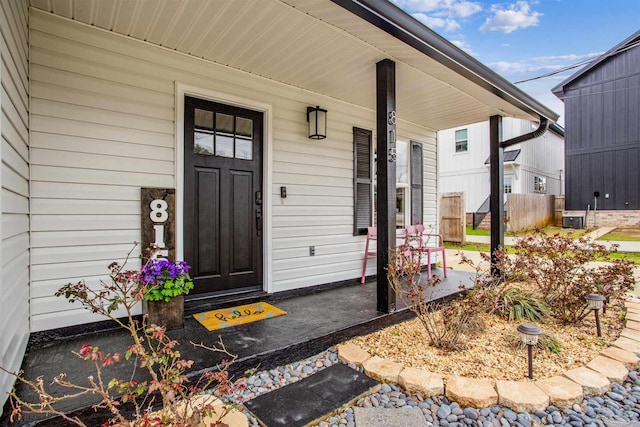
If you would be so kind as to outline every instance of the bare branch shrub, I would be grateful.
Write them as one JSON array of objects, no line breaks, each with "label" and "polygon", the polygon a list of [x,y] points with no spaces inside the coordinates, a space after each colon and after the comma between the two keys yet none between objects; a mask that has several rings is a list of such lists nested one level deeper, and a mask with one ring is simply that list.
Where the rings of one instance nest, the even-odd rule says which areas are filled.
[{"label": "bare branch shrub", "polygon": [[617,252],[617,248],[609,249],[605,246],[582,238],[575,239],[557,234],[551,235],[538,232],[515,241],[514,249],[517,260],[517,271],[524,275],[536,285],[545,301],[550,306],[552,315],[563,323],[575,323],[584,318],[589,312],[585,298],[588,293],[600,293],[608,300],[618,299],[634,288],[633,263],[627,260],[613,259],[610,254]]},{"label": "bare branch shrub", "polygon": [[398,296],[416,315],[425,329],[431,345],[440,348],[455,350],[460,348],[460,340],[463,333],[473,328],[478,320],[478,311],[468,303],[465,298],[458,296],[448,301],[434,300],[434,290],[441,282],[439,275],[434,275],[430,278],[423,278],[421,271],[421,262],[425,253],[418,248],[411,249],[404,244],[395,249],[391,254],[388,270],[389,282]]},{"label": "bare branch shrub", "polygon": [[[164,326],[147,325],[146,314],[140,321],[133,315],[134,307],[143,299],[147,289],[141,277],[144,267],[140,270],[125,270],[126,260],[123,266],[113,262],[110,266],[110,282],[101,282],[101,287],[95,291],[81,282],[64,286],[55,295],[65,297],[69,302],[78,301],[86,309],[104,316],[114,321],[128,332],[133,342],[123,353],[105,354],[96,346],[85,344],[73,355],[93,365],[93,374],[88,376],[86,384],[76,384],[68,381],[64,373],[58,375],[48,384],[41,375],[33,381],[25,378],[22,372],[14,373],[0,369],[15,376],[18,383],[23,384],[36,398],[32,401],[28,401],[14,389],[10,394],[12,408],[11,421],[20,420],[24,412],[58,416],[76,425],[85,426],[84,422],[76,417],[70,417],[58,408],[58,403],[85,395],[96,395],[101,401],[94,405],[94,409],[107,409],[113,417],[103,425],[159,427],[164,426],[199,426],[207,416],[209,424],[218,427],[227,426],[221,421],[234,405],[225,402],[221,405],[210,399],[199,405],[190,403],[190,399],[208,389],[217,396],[234,394],[241,395],[245,385],[233,383],[229,377],[228,367],[235,361],[236,356],[227,351],[221,340],[215,345],[191,344],[222,354],[225,358],[217,368],[207,371],[195,381],[190,381],[186,374],[194,362],[183,358],[178,348],[179,342],[166,335]],[[108,367],[125,359],[134,357],[136,361],[134,370],[138,368],[145,370],[148,380],[138,382],[132,378],[126,379],[108,378]],[[132,403],[135,409],[132,420],[122,412],[122,403]],[[116,317],[115,312],[122,307],[127,312],[124,320]],[[59,387],[63,394],[57,398],[50,386]],[[134,249],[126,256],[128,260]]]}]

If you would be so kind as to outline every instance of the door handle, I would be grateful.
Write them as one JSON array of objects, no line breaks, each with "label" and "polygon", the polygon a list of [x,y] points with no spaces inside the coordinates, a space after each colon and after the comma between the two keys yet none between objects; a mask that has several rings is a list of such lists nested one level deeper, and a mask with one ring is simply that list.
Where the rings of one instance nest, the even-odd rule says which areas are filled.
[{"label": "door handle", "polygon": [[257,206],[261,206],[262,204],[262,200],[261,191],[256,191],[255,194],[255,203]]},{"label": "door handle", "polygon": [[259,205],[256,209],[255,214],[256,226],[256,230],[257,236],[261,236],[262,224],[262,210],[260,206]]}]

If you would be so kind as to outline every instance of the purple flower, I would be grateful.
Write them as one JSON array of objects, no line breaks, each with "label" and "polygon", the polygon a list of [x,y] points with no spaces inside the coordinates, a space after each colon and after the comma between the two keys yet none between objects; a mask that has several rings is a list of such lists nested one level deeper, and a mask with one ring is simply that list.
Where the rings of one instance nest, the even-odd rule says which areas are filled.
[{"label": "purple flower", "polygon": [[151,259],[144,267],[142,271],[142,280],[144,284],[153,286],[160,285],[168,280],[173,280],[187,275],[187,271],[191,268],[186,262],[182,261],[173,262],[163,258],[158,258],[156,259]]}]

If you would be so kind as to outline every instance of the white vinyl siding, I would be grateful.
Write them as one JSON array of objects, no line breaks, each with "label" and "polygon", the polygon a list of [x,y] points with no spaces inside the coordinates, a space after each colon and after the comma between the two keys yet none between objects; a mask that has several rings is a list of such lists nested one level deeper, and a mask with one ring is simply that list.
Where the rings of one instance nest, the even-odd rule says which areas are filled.
[{"label": "white vinyl siding", "polygon": [[[1,94],[0,99],[2,110],[0,129],[2,137],[0,150],[2,162],[1,167],[1,220],[0,227],[2,239],[0,261],[2,276],[0,280],[0,322],[2,329],[0,336],[0,366],[16,372],[20,367],[29,336],[29,151],[28,52],[28,5],[26,0],[0,2],[0,20],[1,38],[0,53],[2,64],[0,72]],[[13,384],[13,377],[0,372],[0,406],[2,406]]]},{"label": "white vinyl siding", "polygon": [[[109,262],[123,257],[134,240],[140,240],[140,190],[141,186],[173,188],[182,178],[176,176],[175,127],[175,82],[272,106],[273,117],[272,160],[264,171],[270,174],[272,204],[267,209],[271,219],[272,279],[270,290],[274,292],[358,278],[362,267],[365,236],[353,236],[353,126],[374,129],[375,112],[296,88],[60,18],[31,9],[32,71],[32,288],[32,324],[35,331],[100,320],[52,295],[59,286],[84,278],[92,285],[105,276]],[[435,222],[435,132],[400,120],[397,137],[425,142],[425,217]],[[306,107],[318,105],[328,110],[327,139],[313,141],[307,137]],[[287,186],[287,199],[280,199],[280,186]],[[309,257],[309,246],[316,247],[316,256]]]},{"label": "white vinyl siding", "polygon": [[[488,196],[490,191],[489,165],[484,163],[489,156],[489,121],[470,125],[466,127],[469,143],[467,155],[461,155],[455,152],[456,128],[438,132],[439,144],[439,162],[440,166],[439,177],[440,193],[465,191],[466,212],[475,212]],[[512,177],[512,193],[529,194],[534,193],[534,176],[546,177],[547,194],[559,195],[563,193],[560,180],[561,171],[564,167],[564,139],[549,129],[542,137],[507,148],[510,150],[522,150],[514,163],[508,162],[504,164],[504,174]],[[531,132],[537,128],[537,124],[530,121],[503,117],[502,124],[503,140]]]}]

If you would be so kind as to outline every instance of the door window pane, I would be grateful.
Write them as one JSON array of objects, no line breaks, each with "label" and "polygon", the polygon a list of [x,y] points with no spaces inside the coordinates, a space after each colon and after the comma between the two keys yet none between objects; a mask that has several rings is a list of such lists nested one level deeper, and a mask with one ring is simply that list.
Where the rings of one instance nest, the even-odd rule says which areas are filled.
[{"label": "door window pane", "polygon": [[252,160],[252,140],[247,140],[238,138],[236,141],[235,154],[235,158],[240,159],[248,160]]},{"label": "door window pane", "polygon": [[235,157],[239,159],[252,160],[253,136],[253,120],[241,117],[236,117],[236,138]]},{"label": "door window pane", "polygon": [[213,119],[213,112],[199,109],[195,109],[195,121],[194,144],[194,153],[198,154],[213,155],[214,153]]},{"label": "door window pane", "polygon": [[215,143],[216,141],[215,150],[215,155],[223,157],[234,157],[234,117],[226,114],[216,113],[216,123],[215,136],[216,134]]}]

